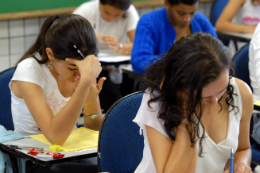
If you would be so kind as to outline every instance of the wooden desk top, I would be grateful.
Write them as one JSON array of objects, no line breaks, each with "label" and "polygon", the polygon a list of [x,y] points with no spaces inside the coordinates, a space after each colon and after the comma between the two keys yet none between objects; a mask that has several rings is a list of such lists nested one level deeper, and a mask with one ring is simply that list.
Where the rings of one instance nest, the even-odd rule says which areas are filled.
[{"label": "wooden desk top", "polygon": [[[53,9],[48,10],[30,11],[13,13],[9,13],[1,14],[0,12],[0,21],[3,20],[21,19],[25,18],[44,17],[59,14],[69,14],[73,12],[76,8],[77,7],[73,7],[69,8]],[[164,1],[162,0],[148,0],[150,1],[138,2],[133,2],[133,5],[137,8],[143,7],[160,6],[164,5]],[[211,2],[214,0],[200,0],[200,2]]]}]

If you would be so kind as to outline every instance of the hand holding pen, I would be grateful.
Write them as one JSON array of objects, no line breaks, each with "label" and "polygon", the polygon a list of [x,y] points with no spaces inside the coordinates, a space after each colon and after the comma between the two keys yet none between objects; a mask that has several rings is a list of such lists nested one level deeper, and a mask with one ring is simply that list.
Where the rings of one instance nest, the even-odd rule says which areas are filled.
[{"label": "hand holding pen", "polygon": [[243,162],[237,163],[239,164],[234,165],[234,153],[233,148],[231,148],[230,161],[230,168],[225,170],[224,173],[252,173],[251,167],[250,167]]}]

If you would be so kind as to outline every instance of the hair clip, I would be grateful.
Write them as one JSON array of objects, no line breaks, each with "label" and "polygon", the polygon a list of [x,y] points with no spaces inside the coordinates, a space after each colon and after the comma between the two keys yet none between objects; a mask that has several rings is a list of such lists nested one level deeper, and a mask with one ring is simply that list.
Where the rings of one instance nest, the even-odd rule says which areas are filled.
[{"label": "hair clip", "polygon": [[81,56],[84,60],[85,58],[82,53],[77,47],[78,46],[74,45],[73,46]]}]

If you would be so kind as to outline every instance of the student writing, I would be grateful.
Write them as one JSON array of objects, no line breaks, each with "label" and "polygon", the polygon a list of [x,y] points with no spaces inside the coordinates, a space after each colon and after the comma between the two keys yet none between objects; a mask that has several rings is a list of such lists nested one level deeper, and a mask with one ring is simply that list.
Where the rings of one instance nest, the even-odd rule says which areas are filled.
[{"label": "student writing", "polygon": [[251,152],[249,138],[249,124],[253,108],[253,100],[251,92],[248,86],[242,81],[233,77],[233,72],[231,68],[231,59],[227,50],[219,40],[208,34],[198,32],[183,38],[176,42],[165,55],[146,69],[145,84],[148,87],[144,94],[141,105],[134,120],[139,126],[144,138],[144,148],[142,160],[135,172],[139,173],[161,173],[165,172],[184,173],[207,173],[211,172],[218,173],[229,173],[230,169],[229,162],[231,148],[235,149],[234,164],[234,169],[235,173],[241,172],[246,173],[251,173],[250,163],[251,159]]}]

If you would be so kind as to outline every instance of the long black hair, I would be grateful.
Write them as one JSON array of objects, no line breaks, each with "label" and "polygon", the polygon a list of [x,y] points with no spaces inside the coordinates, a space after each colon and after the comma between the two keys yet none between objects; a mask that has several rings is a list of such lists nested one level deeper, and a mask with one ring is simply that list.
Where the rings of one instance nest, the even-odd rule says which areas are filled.
[{"label": "long black hair", "polygon": [[[76,58],[81,57],[73,46],[76,45],[77,47],[82,53],[85,56],[92,54],[97,55],[98,52],[97,47],[95,33],[91,25],[88,20],[81,16],[73,14],[68,15],[59,15],[48,17],[43,24],[40,31],[35,43],[29,48],[19,61],[18,63],[25,59],[29,57],[34,57],[40,64],[44,64],[48,61],[48,57],[46,51],[47,47],[52,49],[55,58],[62,60],[64,60],[67,58]],[[36,53],[40,54],[42,58],[40,59],[36,58]]]},{"label": "long black hair", "polygon": [[[197,33],[182,38],[172,46],[168,52],[154,60],[151,65],[147,68],[144,83],[146,87],[148,87],[151,94],[151,98],[148,102],[148,106],[151,108],[150,104],[153,102],[160,102],[160,109],[158,113],[158,118],[166,121],[165,122],[164,127],[171,140],[175,141],[176,131],[177,127],[183,119],[187,118],[189,125],[187,129],[189,133],[192,147],[195,145],[196,141],[200,139],[200,150],[199,154],[201,157],[202,151],[202,142],[205,132],[203,127],[203,134],[199,134],[199,128],[200,124],[204,127],[200,121],[202,113],[202,89],[211,82],[219,78],[219,77],[225,69],[229,74],[230,79],[233,75],[233,71],[231,67],[231,58],[225,46],[216,38],[209,34],[197,32]],[[233,109],[238,107],[233,105],[233,87],[229,82],[226,93],[227,93],[226,104]],[[219,103],[222,111],[222,106],[219,99],[218,105]],[[185,97],[183,97],[184,93],[186,93]]]}]

